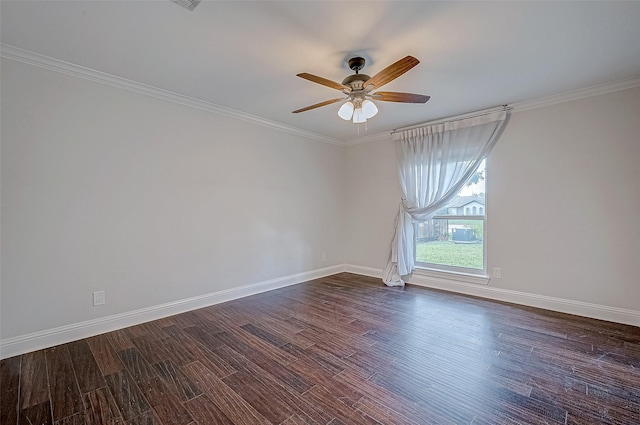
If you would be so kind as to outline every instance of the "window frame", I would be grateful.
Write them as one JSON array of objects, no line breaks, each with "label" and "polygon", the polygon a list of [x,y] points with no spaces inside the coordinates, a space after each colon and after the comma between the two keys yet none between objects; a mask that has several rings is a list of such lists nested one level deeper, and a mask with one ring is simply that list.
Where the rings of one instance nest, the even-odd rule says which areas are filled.
[{"label": "window frame", "polygon": [[[486,191],[487,185],[487,174],[485,171],[485,185],[483,215],[465,215],[465,210],[460,214],[436,214],[431,219],[440,219],[453,220],[457,219],[466,220],[482,220],[482,224],[483,264],[483,268],[481,269],[430,263],[417,260],[417,246],[418,224],[414,224],[414,235],[413,239],[414,249],[414,262],[417,270],[439,275],[460,276],[465,276],[471,278],[470,282],[476,283],[476,278],[488,278],[487,245],[487,223],[488,199]],[[484,168],[486,171],[488,163],[487,158],[483,158],[485,163]],[[478,281],[477,283],[486,283],[486,281]],[[442,208],[449,208],[447,206]]]}]

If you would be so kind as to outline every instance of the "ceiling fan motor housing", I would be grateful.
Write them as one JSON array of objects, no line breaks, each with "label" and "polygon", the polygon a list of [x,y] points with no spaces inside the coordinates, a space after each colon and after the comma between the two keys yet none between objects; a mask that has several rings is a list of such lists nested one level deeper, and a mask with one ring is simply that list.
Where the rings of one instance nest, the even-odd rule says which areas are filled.
[{"label": "ceiling fan motor housing", "polygon": [[343,85],[351,87],[352,90],[363,90],[363,83],[371,78],[371,77],[365,74],[359,74],[358,72],[364,68],[365,64],[365,59],[361,57],[354,57],[348,60],[348,65],[351,70],[355,72],[355,74],[349,76],[344,79],[342,83]]},{"label": "ceiling fan motor housing", "polygon": [[354,74],[345,78],[341,83],[346,86],[351,86],[352,90],[356,90],[363,89],[363,83],[371,78],[371,77],[365,74]]}]

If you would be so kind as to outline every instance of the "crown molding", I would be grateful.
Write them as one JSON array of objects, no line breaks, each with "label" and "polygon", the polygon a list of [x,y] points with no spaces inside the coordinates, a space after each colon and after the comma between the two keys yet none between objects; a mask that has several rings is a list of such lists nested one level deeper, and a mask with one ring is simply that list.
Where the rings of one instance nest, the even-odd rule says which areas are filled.
[{"label": "crown molding", "polygon": [[569,102],[586,98],[638,87],[640,87],[640,74],[632,77],[592,86],[558,94],[530,100],[514,103],[509,105],[514,113],[529,110],[541,108],[557,104]]},{"label": "crown molding", "polygon": [[[637,87],[640,87],[640,75],[636,75],[631,77],[623,79],[558,94],[515,103],[508,105],[514,113],[541,108],[582,99]],[[344,145],[349,146],[378,141],[388,139],[390,132],[383,132],[370,135],[363,137],[345,140]],[[426,122],[425,125],[430,123]]]},{"label": "crown molding", "polygon": [[300,129],[230,108],[134,81],[95,70],[5,44],[0,42],[0,57],[20,62],[72,76],[111,86],[117,88],[171,102],[205,111],[255,124],[298,136],[334,145],[345,146],[343,141]]},{"label": "crown molding", "polygon": [[[287,125],[220,105],[176,93],[81,66],[22,49],[6,44],[0,43],[0,57],[36,66],[69,75],[171,102],[255,124],[298,136],[338,146],[351,146],[391,139],[389,131],[343,140],[333,138]],[[514,113],[540,108],[623,90],[640,87],[640,74],[628,78],[545,97],[514,103],[509,105]]]}]

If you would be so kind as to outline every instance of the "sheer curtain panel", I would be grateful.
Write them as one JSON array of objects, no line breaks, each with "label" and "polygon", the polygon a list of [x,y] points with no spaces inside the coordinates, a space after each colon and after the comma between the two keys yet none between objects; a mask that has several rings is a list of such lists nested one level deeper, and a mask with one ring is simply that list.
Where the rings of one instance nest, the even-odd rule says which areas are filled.
[{"label": "sheer curtain panel", "polygon": [[508,110],[506,109],[462,119],[401,131],[394,133],[394,140],[397,154],[400,183],[404,193],[395,222],[395,230],[389,260],[383,274],[383,282],[389,286],[404,286],[403,277],[412,273],[415,267],[414,225],[427,220],[451,201],[466,182],[470,178],[498,140],[508,119]]}]

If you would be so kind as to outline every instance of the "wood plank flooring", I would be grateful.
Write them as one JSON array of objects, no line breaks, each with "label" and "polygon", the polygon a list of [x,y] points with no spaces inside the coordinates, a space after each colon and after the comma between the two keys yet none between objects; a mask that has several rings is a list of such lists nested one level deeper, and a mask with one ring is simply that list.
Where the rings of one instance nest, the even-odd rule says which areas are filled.
[{"label": "wood plank flooring", "polygon": [[159,320],[1,361],[0,421],[1,425],[32,424],[80,425],[85,424],[163,425],[254,424],[410,424],[640,424],[640,328],[415,287],[387,288],[377,279],[344,273]]}]

